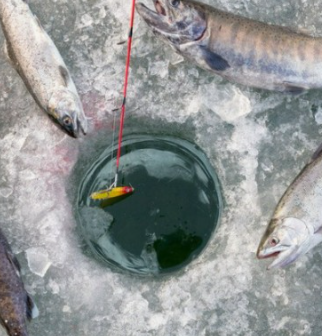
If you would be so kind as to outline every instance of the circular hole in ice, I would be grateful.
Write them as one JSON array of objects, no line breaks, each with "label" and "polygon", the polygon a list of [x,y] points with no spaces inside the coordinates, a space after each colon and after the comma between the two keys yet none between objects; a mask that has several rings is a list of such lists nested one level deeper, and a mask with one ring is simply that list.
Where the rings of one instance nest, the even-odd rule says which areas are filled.
[{"label": "circular hole in ice", "polygon": [[133,194],[115,203],[91,200],[90,196],[93,192],[104,189],[114,180],[116,147],[108,147],[92,165],[83,178],[77,195],[77,221],[84,239],[96,258],[109,265],[115,265],[128,271],[144,275],[153,275],[169,273],[181,269],[198,256],[205,247],[217,225],[221,209],[221,196],[217,176],[204,153],[196,146],[188,141],[164,136],[130,135],[123,140],[119,181],[121,185],[132,185],[135,190]]}]

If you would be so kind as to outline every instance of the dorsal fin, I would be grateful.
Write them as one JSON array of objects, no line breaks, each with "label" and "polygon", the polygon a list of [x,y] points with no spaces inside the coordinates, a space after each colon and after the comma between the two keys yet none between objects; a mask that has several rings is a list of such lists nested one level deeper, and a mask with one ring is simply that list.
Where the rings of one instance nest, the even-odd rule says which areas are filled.
[{"label": "dorsal fin", "polygon": [[307,37],[312,37],[312,33],[308,30],[304,28],[296,28],[286,27],[282,27],[283,29],[284,30],[288,32],[297,33],[295,34],[301,35]]},{"label": "dorsal fin", "polygon": [[12,52],[12,49],[9,44],[7,40],[5,38],[4,45],[4,52],[7,59],[13,68],[17,70],[15,71],[19,70],[17,68],[17,61],[16,63],[15,58]]},{"label": "dorsal fin", "polygon": [[68,70],[64,67],[65,66],[59,65],[59,70],[60,74],[62,77],[64,81],[66,87],[68,86],[69,80],[69,74]]},{"label": "dorsal fin", "polygon": [[45,30],[44,29],[38,17],[34,14],[34,17],[38,25],[41,30]]}]

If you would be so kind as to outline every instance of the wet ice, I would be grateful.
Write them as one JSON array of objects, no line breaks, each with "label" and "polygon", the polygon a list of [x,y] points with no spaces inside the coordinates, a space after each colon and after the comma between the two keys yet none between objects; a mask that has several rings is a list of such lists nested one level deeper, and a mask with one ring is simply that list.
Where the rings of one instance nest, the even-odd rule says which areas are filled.
[{"label": "wet ice", "polygon": [[51,265],[51,262],[48,256],[47,250],[43,248],[39,248],[35,247],[37,248],[30,248],[25,251],[26,252],[26,256],[29,268],[33,273],[43,278]]},{"label": "wet ice", "polygon": [[[145,124],[148,130],[161,125],[165,134],[174,134],[195,142],[205,151],[220,175],[226,204],[221,226],[203,254],[183,273],[160,281],[135,278],[105,268],[80,252],[70,200],[65,191],[79,150],[85,150],[87,142],[94,141],[94,135],[112,132],[113,97],[121,95],[126,45],[117,43],[127,38],[129,1],[47,1],[34,0],[29,3],[61,51],[78,87],[88,116],[92,117],[91,134],[79,142],[68,138],[58,131],[36,105],[18,76],[6,61],[2,49],[0,53],[1,78],[0,83],[0,208],[2,227],[21,263],[27,288],[35,298],[41,315],[29,325],[30,335],[129,335],[171,335],[182,336],[209,335],[320,335],[322,329],[321,314],[321,245],[285,270],[266,272],[265,262],[254,259],[257,245],[278,200],[290,183],[309,159],[321,141],[319,112],[321,101],[320,92],[309,92],[297,98],[237,86],[197,68],[187,62],[179,62],[173,51],[154,37],[143,22],[136,16],[133,54],[128,99],[128,110],[138,125]],[[238,0],[233,2],[216,0],[207,3],[250,17],[295,28],[301,27],[316,35],[322,35],[322,4],[311,0],[285,1]],[[43,277],[33,273],[28,264],[27,251],[35,248],[44,250],[52,264]],[[103,146],[103,140],[96,145],[97,153],[87,153],[89,160],[94,160]],[[1,328],[0,335],[6,335]]]}]

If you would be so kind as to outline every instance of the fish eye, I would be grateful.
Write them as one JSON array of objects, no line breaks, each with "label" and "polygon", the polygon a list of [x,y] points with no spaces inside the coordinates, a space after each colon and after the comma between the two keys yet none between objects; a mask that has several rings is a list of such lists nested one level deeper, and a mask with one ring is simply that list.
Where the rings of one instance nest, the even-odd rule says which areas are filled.
[{"label": "fish eye", "polygon": [[274,237],[272,237],[270,241],[270,246],[274,247],[275,246],[280,242],[278,238]]},{"label": "fish eye", "polygon": [[170,2],[171,6],[177,8],[179,6],[180,2],[180,0],[170,0]]},{"label": "fish eye", "polygon": [[63,118],[63,121],[64,125],[69,126],[72,124],[72,119],[71,118],[66,116],[66,117]]}]

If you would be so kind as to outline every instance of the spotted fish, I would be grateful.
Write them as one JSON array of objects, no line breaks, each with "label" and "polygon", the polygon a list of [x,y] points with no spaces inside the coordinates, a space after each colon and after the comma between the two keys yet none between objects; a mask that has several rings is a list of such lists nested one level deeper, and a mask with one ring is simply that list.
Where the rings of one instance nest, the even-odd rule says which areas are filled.
[{"label": "spotted fish", "polygon": [[29,6],[26,1],[20,0],[0,0],[0,21],[5,38],[5,51],[11,63],[23,80],[29,91],[37,103],[58,126],[69,135],[77,138],[80,128],[84,134],[87,132],[87,122],[79,96],[74,83],[68,70],[58,50],[51,39],[45,31],[37,17],[31,12]]},{"label": "spotted fish", "polygon": [[321,146],[313,160],[306,166],[287,190],[281,199],[265,232],[258,247],[257,255],[258,259],[273,258],[271,265],[267,268],[281,267],[286,266],[310,250],[322,241],[322,150]]},{"label": "spotted fish", "polygon": [[195,1],[185,0],[153,0],[156,11],[151,10],[141,3],[136,4],[136,9],[140,15],[156,34],[173,47],[177,53],[194,62],[201,67],[234,82],[249,86],[270,90],[298,94],[310,88],[322,88],[322,38],[317,38],[282,27],[268,24],[229,13]]}]

